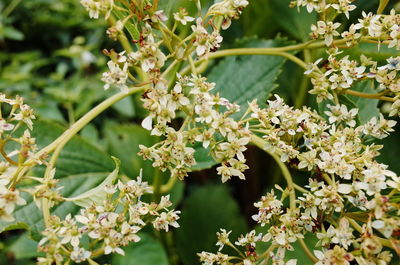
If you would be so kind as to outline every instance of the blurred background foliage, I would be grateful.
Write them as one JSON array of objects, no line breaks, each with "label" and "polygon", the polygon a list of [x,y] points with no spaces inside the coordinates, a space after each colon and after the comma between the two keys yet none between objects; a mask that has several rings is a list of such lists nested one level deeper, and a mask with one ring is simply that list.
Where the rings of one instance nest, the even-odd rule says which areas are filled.
[{"label": "blurred background foliage", "polygon": [[[116,91],[104,91],[100,76],[105,69],[107,58],[101,53],[104,48],[120,50],[119,45],[106,38],[106,23],[102,20],[92,20],[77,0],[1,0],[0,5],[0,91],[9,95],[22,95],[35,110],[38,119],[33,130],[40,148],[47,144],[99,102]],[[275,184],[284,184],[279,169],[271,158],[251,145],[245,155],[251,168],[246,173],[246,181],[234,180],[222,186],[216,174],[213,162],[205,151],[198,155],[199,167],[183,182],[178,182],[172,190],[171,198],[175,206],[182,211],[180,223],[181,228],[167,234],[154,232],[150,229],[141,234],[143,240],[126,248],[126,256],[105,256],[100,262],[121,265],[173,265],[177,264],[192,265],[199,264],[196,253],[202,251],[216,251],[216,233],[220,228],[233,229],[233,238],[252,229],[259,229],[250,218],[255,213],[254,202]],[[150,145],[158,140],[138,125],[145,113],[140,104],[139,96],[132,96],[121,101],[99,116],[65,147],[57,164],[57,175],[64,183],[64,195],[73,195],[77,187],[89,188],[98,184],[113,167],[111,154],[122,160],[122,173],[129,178],[136,178],[141,167],[147,181],[152,182],[155,175],[160,174],[164,183],[168,180],[168,174],[159,172],[137,155],[139,144]],[[255,87],[260,90],[260,101],[264,103],[270,93],[277,93],[292,105],[309,105],[321,110],[312,96],[307,95],[299,102],[299,88],[310,86],[301,69],[292,63],[273,56],[254,56],[250,58],[227,58],[214,62],[206,72],[211,80],[219,82],[217,86],[235,91],[241,87],[246,90]],[[307,41],[310,25],[316,21],[316,15],[288,8],[289,0],[261,0],[252,1],[239,20],[234,22],[231,28],[225,32],[223,48],[264,45],[283,45]],[[0,234],[0,264],[34,264],[34,257],[41,254],[36,252],[36,241],[43,226],[40,220],[40,214],[31,202],[31,219],[25,222],[36,226],[29,233],[22,230],[6,231]],[[392,170],[400,173],[399,133],[395,133],[385,140],[381,160],[390,165]],[[393,50],[385,49],[378,51],[374,45],[364,45],[350,49],[347,53],[356,58],[362,53],[380,60],[393,54]],[[160,5],[169,16],[180,7],[185,6],[190,10],[194,10],[194,2],[185,0],[170,1],[161,0]],[[375,10],[379,1],[356,1],[358,8],[352,13],[347,25],[355,21],[362,11]],[[365,113],[376,113],[377,108],[386,108],[375,102],[366,104],[354,100],[352,104],[362,107]],[[52,213],[61,215],[78,210],[71,205],[63,204]],[[311,264],[299,247],[290,256],[300,259],[298,264]],[[293,172],[296,182],[304,186],[310,176],[301,172]],[[228,83],[227,70],[253,74],[244,74]],[[312,61],[325,55],[321,49],[310,55]],[[210,5],[213,0],[202,0],[204,6]],[[43,172],[40,168],[31,173],[39,175]],[[253,69],[262,69],[254,75]],[[315,242],[314,238],[306,238],[310,242]],[[256,251],[260,251],[264,248],[260,245]]]}]

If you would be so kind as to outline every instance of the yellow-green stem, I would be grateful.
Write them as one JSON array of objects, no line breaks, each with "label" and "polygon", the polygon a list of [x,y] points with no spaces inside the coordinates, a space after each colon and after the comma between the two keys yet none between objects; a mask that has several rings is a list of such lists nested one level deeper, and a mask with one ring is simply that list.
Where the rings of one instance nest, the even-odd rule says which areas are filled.
[{"label": "yellow-green stem", "polygon": [[[346,218],[349,222],[352,227],[355,228],[358,232],[362,234],[363,232],[362,227],[353,219],[347,216],[346,217]],[[382,245],[390,248],[395,249],[392,244],[389,240],[378,237],[376,237],[380,242]]]},{"label": "yellow-green stem", "polygon": [[[29,169],[31,164],[37,159],[41,157],[45,154],[51,153],[52,151],[56,150],[50,161],[45,173],[45,178],[50,178],[50,172],[53,167],[58,156],[64,145],[86,125],[92,120],[105,110],[115,103],[124,98],[130,95],[145,89],[145,87],[135,87],[130,89],[126,92],[120,92],[109,98],[105,100],[101,103],[91,110],[76,122],[67,130],[53,142],[40,150],[40,151],[36,153],[35,158],[27,161],[27,166],[22,170],[19,176],[23,176]],[[42,200],[43,213],[46,226],[48,226],[50,215],[49,202],[46,198]]]},{"label": "yellow-green stem", "polygon": [[173,176],[172,178],[171,176],[167,183],[161,186],[160,190],[161,194],[163,194],[169,192],[174,186],[178,179],[178,178]]},{"label": "yellow-green stem", "polygon": [[[299,90],[296,97],[294,106],[296,107],[294,108],[299,108],[303,105],[308,91],[307,90],[308,86],[310,82],[309,79],[309,77],[305,75],[304,74],[300,85]],[[311,53],[309,49],[304,49],[303,52],[304,58],[304,62],[307,64],[312,62],[312,60]]]},{"label": "yellow-green stem", "polygon": [[378,7],[377,14],[382,14],[385,8],[389,2],[389,0],[380,0],[379,6]]},{"label": "yellow-green stem", "polygon": [[[286,58],[292,61],[297,64],[303,68],[306,68],[306,63],[302,60],[290,53],[285,52],[284,50],[280,49],[286,47],[281,47],[281,48],[277,47],[278,48],[247,48],[227,49],[223,50],[212,53],[208,56],[208,59],[213,59],[227,56],[242,55],[270,55],[281,56]],[[290,46],[285,46],[288,47]]]},{"label": "yellow-green stem", "polygon": [[275,153],[271,152],[265,148],[266,146],[266,142],[260,137],[253,134],[251,137],[251,142],[258,147],[269,154],[276,162],[280,168],[285,179],[287,183],[289,191],[290,205],[290,209],[293,210],[296,208],[295,199],[296,201],[294,183],[291,175],[287,167],[280,159]]},{"label": "yellow-green stem", "polygon": [[314,263],[318,262],[318,260],[312,253],[302,238],[297,239],[299,240],[300,244],[303,249],[305,253],[312,262]]},{"label": "yellow-green stem", "polygon": [[394,102],[395,100],[395,99],[390,97],[382,96],[381,93],[376,94],[372,94],[364,93],[352,90],[345,90],[344,93],[347,94],[356,96],[364,98],[375,99],[391,102]]}]

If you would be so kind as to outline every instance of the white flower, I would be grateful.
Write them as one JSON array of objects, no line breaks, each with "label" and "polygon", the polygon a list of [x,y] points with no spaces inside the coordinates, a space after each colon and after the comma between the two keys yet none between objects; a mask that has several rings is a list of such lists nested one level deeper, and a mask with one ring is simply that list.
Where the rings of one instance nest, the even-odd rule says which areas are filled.
[{"label": "white flower", "polygon": [[217,232],[218,242],[215,244],[220,247],[219,248],[218,251],[221,251],[224,246],[225,245],[230,243],[229,236],[232,231],[227,232],[225,229],[220,229],[221,232]]},{"label": "white flower", "polygon": [[97,19],[98,18],[100,13],[105,13],[105,18],[107,19],[110,15],[114,4],[114,0],[81,0],[80,2],[85,8],[89,13],[89,17]]},{"label": "white flower", "polygon": [[126,84],[126,82],[128,78],[128,64],[126,63],[123,64],[122,69],[119,65],[119,64],[114,62],[110,60],[107,64],[109,68],[109,71],[104,73],[101,80],[106,83],[103,88],[107,90],[111,87],[110,86],[114,85],[123,91],[126,91],[128,88]]},{"label": "white flower", "polygon": [[72,260],[77,263],[80,263],[86,260],[91,256],[91,252],[86,250],[83,248],[75,247],[73,251],[71,252],[70,256],[71,260]]},{"label": "white flower", "polygon": [[175,20],[179,22],[184,25],[188,24],[187,23],[187,22],[191,22],[195,20],[193,17],[188,16],[188,14],[185,8],[181,8],[178,10],[180,11],[173,14]]},{"label": "white flower", "polygon": [[338,36],[340,35],[338,31],[335,30],[342,24],[338,23],[334,23],[330,21],[326,22],[322,21],[317,21],[317,25],[313,25],[312,24],[311,29],[316,37],[320,36],[324,38],[326,46],[330,46],[332,44],[334,36]]},{"label": "white flower", "polygon": [[156,218],[152,223],[154,228],[158,230],[165,230],[167,233],[169,230],[169,226],[171,226],[177,228],[179,227],[179,223],[178,225],[177,221],[179,218],[178,214],[180,214],[180,211],[170,211],[168,212],[162,212],[159,217]]}]

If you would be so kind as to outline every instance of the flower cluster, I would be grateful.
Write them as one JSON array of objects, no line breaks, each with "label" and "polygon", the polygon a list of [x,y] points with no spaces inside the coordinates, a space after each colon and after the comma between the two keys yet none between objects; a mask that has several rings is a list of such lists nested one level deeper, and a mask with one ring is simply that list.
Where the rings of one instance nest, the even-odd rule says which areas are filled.
[{"label": "flower cluster", "polygon": [[[24,177],[19,175],[18,168],[23,166],[28,159],[33,159],[33,162],[39,163],[43,162],[33,156],[37,148],[35,142],[35,138],[31,137],[30,131],[33,127],[32,121],[35,117],[31,108],[24,102],[23,98],[18,96],[13,99],[7,98],[5,94],[0,94],[0,151],[2,158],[0,162],[0,220],[10,222],[14,220],[13,213],[15,209],[16,205],[23,205],[27,203],[21,196],[19,191],[14,186]],[[29,128],[21,132],[18,130],[25,126]],[[6,149],[9,146],[13,146],[13,150]]]},{"label": "flower cluster", "polygon": [[380,15],[362,12],[362,18],[358,19],[358,23],[349,25],[351,26],[347,30],[340,34],[337,29],[341,26],[341,23],[328,20],[319,20],[316,25],[311,25],[311,37],[314,39],[324,39],[326,46],[334,46],[334,38],[340,36],[344,39],[337,40],[336,44],[346,43],[347,46],[353,46],[362,41],[363,40],[376,41],[379,43],[383,42],[390,48],[395,47],[398,51],[400,48],[400,28],[399,23],[400,15],[396,13],[394,9],[388,15]]},{"label": "flower cluster", "polygon": [[[72,261],[78,263],[85,261],[104,253],[106,255],[113,253],[124,255],[124,251],[121,247],[126,246],[131,242],[138,242],[141,237],[137,234],[147,223],[151,223],[156,230],[163,230],[167,231],[172,227],[180,227],[177,222],[179,211],[167,210],[172,204],[169,199],[169,195],[161,197],[160,203],[147,203],[141,200],[141,197],[146,194],[152,193],[152,189],[140,176],[135,180],[131,180],[126,183],[120,181],[115,185],[107,185],[104,190],[107,194],[106,200],[101,204],[92,203],[89,207],[82,209],[79,214],[72,216],[69,213],[63,220],[56,216],[52,216],[50,220],[50,224],[42,233],[44,237],[39,243],[39,250],[46,253],[46,256],[38,258],[38,264],[48,264]],[[90,244],[84,243],[90,240]]]},{"label": "flower cluster", "polygon": [[[250,132],[246,125],[233,119],[229,116],[239,111],[239,107],[218,95],[214,95],[210,92],[216,84],[207,82],[204,77],[194,75],[185,77],[178,76],[178,81],[170,93],[162,82],[147,90],[143,99],[144,107],[150,111],[150,115],[142,121],[142,126],[147,129],[154,135],[164,135],[166,139],[150,148],[141,145],[141,154],[144,158],[154,160],[153,166],[157,166],[162,170],[169,169],[173,175],[182,179],[190,171],[190,167],[196,164],[194,157],[195,150],[193,147],[196,142],[200,142],[204,148],[209,148],[213,158],[222,164],[217,170],[224,183],[233,176],[244,179],[243,171],[248,168],[243,154],[250,139]],[[171,120],[176,117],[177,110],[188,114],[187,119],[179,131],[170,126]],[[153,126],[154,118],[156,122]]]},{"label": "flower cluster", "polygon": [[106,19],[109,17],[113,8],[114,2],[113,0],[81,0],[80,2],[85,8],[89,13],[90,18],[98,19],[100,14],[104,14]]},{"label": "flower cluster", "polygon": [[390,112],[390,116],[399,115],[400,97],[400,91],[399,87],[400,81],[400,76],[399,72],[400,66],[400,57],[391,57],[386,60],[386,64],[378,65],[378,62],[372,60],[363,55],[360,58],[360,63],[356,60],[352,60],[347,55],[341,58],[337,57],[343,52],[337,49],[333,49],[328,52],[328,58],[324,65],[320,66],[322,59],[317,60],[314,64],[310,64],[305,74],[310,75],[313,88],[308,92],[317,96],[317,101],[320,102],[323,100],[333,100],[335,94],[339,95],[343,93],[347,93],[356,84],[364,81],[364,86],[369,86],[374,87],[376,82],[376,89],[378,98],[385,95],[393,95],[393,98],[387,100],[393,101]]},{"label": "flower cluster", "polygon": [[231,20],[234,19],[238,19],[243,9],[250,3],[246,0],[223,0],[225,1],[218,2],[213,5],[210,7],[208,12],[213,15],[223,16],[223,20],[222,25],[221,24],[222,29],[228,29],[231,24]]},{"label": "flower cluster", "polygon": [[356,7],[355,5],[351,4],[355,0],[332,0],[328,1],[322,0],[293,0],[290,5],[293,7],[297,6],[298,7],[306,7],[307,10],[310,14],[312,11],[316,11],[318,13],[325,13],[331,11],[331,10],[339,14],[344,13],[348,19],[349,17],[349,12],[357,8]]},{"label": "flower cluster", "polygon": [[196,48],[196,52],[198,56],[200,56],[207,55],[210,51],[214,51],[217,50],[220,45],[221,41],[222,43],[222,38],[219,33],[218,30],[214,29],[212,33],[210,34],[204,26],[203,20],[199,17],[196,21],[196,25],[192,25],[192,29],[194,34],[196,37],[194,44]]},{"label": "flower cluster", "polygon": [[[283,170],[286,163],[295,169],[308,172],[310,178],[307,187],[295,185],[288,169],[282,171],[288,184],[286,189],[278,188],[265,195],[254,205],[259,211],[252,217],[264,230],[260,234],[253,231],[241,236],[233,244],[229,238],[230,233],[222,229],[218,234],[218,253],[201,252],[199,256],[202,264],[255,264],[266,258],[278,265],[295,265],[297,260],[287,260],[284,253],[293,250],[293,242],[300,241],[304,247],[303,237],[312,232],[318,239],[314,253],[308,252],[316,264],[388,264],[393,257],[388,248],[399,250],[397,237],[399,230],[398,203],[395,195],[400,189],[400,178],[377,160],[381,146],[370,143],[372,138],[386,138],[397,123],[378,114],[362,124],[358,118],[359,110],[342,103],[343,94],[393,102],[389,116],[400,115],[400,95],[399,82],[400,57],[391,57],[385,62],[376,62],[363,55],[357,58],[342,54],[342,49],[350,48],[362,42],[370,42],[400,49],[399,16],[393,10],[387,15],[366,13],[346,30],[342,30],[342,24],[335,20],[338,14],[348,18],[350,12],[356,8],[352,0],[292,0],[292,6],[305,7],[308,12],[319,12],[319,21],[311,27],[311,41],[295,47],[323,48],[327,50],[327,57],[308,64],[305,74],[311,78],[312,89],[308,92],[316,95],[319,104],[323,100],[331,101],[320,114],[306,107],[298,109],[289,106],[277,95],[274,100],[268,100],[266,108],[262,108],[253,100],[242,117],[238,120],[239,106],[222,97],[214,91],[215,84],[200,75],[198,66],[220,47],[222,40],[220,29],[227,29],[249,3],[245,0],[223,0],[212,5],[203,17],[195,19],[184,8],[173,14],[172,30],[163,23],[167,18],[157,6],[135,7],[135,11],[108,29],[109,37],[124,39],[125,22],[135,15],[140,39],[132,41],[138,45],[135,51],[109,52],[109,71],[103,74],[106,89],[113,85],[124,91],[128,89],[128,82],[139,79],[147,85],[141,101],[148,114],[142,122],[142,127],[161,137],[161,141],[150,147],[141,145],[139,154],[153,162],[153,166],[163,171],[169,170],[173,178],[183,179],[196,164],[195,154],[198,149],[206,149],[211,157],[220,164],[216,169],[224,182],[234,176],[244,179],[244,171],[248,168],[243,152],[251,141],[272,155]],[[138,239],[137,232],[149,221],[155,229],[168,230],[170,226],[177,227],[178,212],[163,210],[170,205],[164,196],[159,204],[147,204],[141,201],[136,188],[130,189],[128,184],[120,184],[108,188],[109,198],[103,205],[95,205],[83,210],[80,215],[56,221],[44,232],[45,238],[41,245],[49,260],[68,259],[78,262],[91,258],[99,252],[123,254],[121,247]],[[82,1],[92,17],[98,17],[99,12],[110,12],[112,5],[105,1]],[[83,245],[81,237],[99,241],[100,250],[92,250]],[[377,94],[370,94],[353,89],[357,85],[369,85]],[[257,242],[266,242],[271,246],[263,253],[256,252]],[[241,257],[230,256],[221,252],[225,246],[233,248]],[[101,8],[87,8],[89,3],[103,3]],[[183,33],[175,34],[178,27],[187,27]],[[186,65],[178,75],[171,72],[179,70],[180,65]],[[132,75],[129,69],[134,69],[139,78]],[[201,13],[201,1],[196,5]]]},{"label": "flower cluster", "polygon": [[[253,232],[239,239],[236,245],[243,246],[255,246],[256,241],[271,242],[270,256],[275,264],[285,264],[285,250],[293,250],[292,243],[303,239],[305,234],[315,232],[319,241],[314,248],[323,247],[322,251],[316,251],[315,255],[320,261],[316,264],[349,264],[353,260],[374,264],[388,264],[393,256],[387,251],[382,251],[383,247],[388,246],[379,234],[387,238],[393,238],[400,225],[400,218],[396,214],[398,207],[396,201],[386,194],[391,190],[399,192],[400,178],[393,172],[388,170],[386,165],[378,163],[375,159],[378,155],[379,146],[364,144],[365,136],[385,137],[395,124],[395,121],[386,121],[381,115],[380,119],[385,121],[378,124],[375,117],[365,125],[356,126],[354,119],[357,113],[357,109],[348,110],[344,105],[330,106],[328,123],[315,112],[307,108],[294,109],[285,104],[281,98],[275,96],[276,100],[270,100],[268,108],[262,109],[254,101],[250,103],[251,129],[264,138],[264,149],[279,155],[282,162],[287,162],[297,169],[310,171],[313,175],[305,189],[300,188],[302,195],[291,201],[290,208],[284,207],[284,201],[295,187],[290,187],[284,190],[278,187],[281,192],[280,200],[273,190],[262,197],[260,201],[254,204],[259,210],[252,218],[263,227],[267,228],[266,232],[257,235]],[[230,260],[234,258],[221,253],[200,253],[202,264],[224,264],[219,259]],[[364,211],[368,219],[361,228],[353,218],[351,212]],[[372,244],[371,241],[375,242],[374,250],[358,252],[359,244]],[[220,232],[218,246],[228,245],[226,238]],[[379,128],[375,128],[376,136],[369,129],[372,123]],[[251,261],[257,261],[259,257],[255,255]],[[333,244],[335,245],[333,249],[326,249]]]}]

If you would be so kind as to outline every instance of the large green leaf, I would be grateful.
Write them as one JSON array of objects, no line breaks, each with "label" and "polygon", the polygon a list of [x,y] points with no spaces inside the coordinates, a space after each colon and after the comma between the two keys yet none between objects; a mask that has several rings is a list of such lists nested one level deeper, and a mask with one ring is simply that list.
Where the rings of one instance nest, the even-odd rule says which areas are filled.
[{"label": "large green leaf", "polygon": [[191,265],[200,264],[196,253],[203,251],[216,251],[217,249],[215,245],[217,241],[216,233],[222,228],[233,231],[231,235],[233,241],[241,233],[246,232],[246,225],[243,217],[239,213],[239,208],[237,204],[230,194],[226,186],[218,185],[212,185],[199,188],[192,193],[185,201],[182,210],[181,218],[179,221],[181,227],[176,230],[176,240],[178,252],[182,260],[185,265]]},{"label": "large green leaf", "polygon": [[[44,230],[44,225],[42,211],[38,208],[30,195],[26,193],[23,193],[23,197],[27,201],[27,205],[16,207],[14,212],[15,222],[8,222],[0,221],[0,233],[4,231],[16,229],[26,229],[31,231],[31,237],[35,240],[40,240],[40,232]],[[60,180],[59,185],[63,187],[61,194],[65,197],[74,197],[98,185],[106,177],[107,173],[88,173],[90,174],[85,174],[66,177]],[[74,204],[70,202],[65,202],[53,207],[51,214],[64,217],[69,213],[73,214],[77,212],[79,208]]]},{"label": "large green leaf", "polygon": [[[225,98],[240,105],[241,109],[240,113],[237,113],[233,116],[239,119],[246,110],[250,101],[257,99],[260,106],[264,105],[267,98],[276,87],[275,82],[281,71],[282,66],[285,60],[282,56],[251,55],[249,56],[232,56],[222,59],[216,66],[212,68],[208,76],[209,81],[216,83],[216,88],[212,91],[220,93],[221,97]],[[279,45],[282,41],[272,40],[250,40],[240,45],[243,47],[274,47]]]},{"label": "large green leaf", "polygon": [[[56,173],[56,177],[61,178],[66,176],[75,175],[93,172],[111,172],[114,168],[114,164],[111,157],[89,142],[78,136],[74,136],[67,144],[60,153],[56,166],[57,170]],[[51,121],[41,121],[36,121],[34,127],[32,134],[36,139],[39,149],[51,143],[55,139],[63,133],[67,129],[50,122]],[[37,175],[43,175],[43,167],[35,169]]]},{"label": "large green leaf", "polygon": [[317,14],[314,12],[310,13],[309,14],[305,8],[298,9],[296,8],[289,8],[290,0],[270,0],[270,8],[274,11],[270,13],[274,17],[274,21],[295,38],[301,41],[306,41],[310,39],[309,34],[311,31],[311,25],[316,23],[317,19]]},{"label": "large green leaf", "polygon": [[17,259],[30,258],[36,257],[40,254],[37,251],[37,247],[38,243],[30,238],[28,233],[24,233],[8,247],[7,251],[12,253],[15,258]]},{"label": "large green leaf", "polygon": [[69,198],[67,198],[64,200],[72,202],[79,206],[84,207],[88,207],[94,203],[95,204],[99,205],[103,203],[106,199],[108,194],[107,193],[105,189],[107,185],[112,185],[115,181],[118,175],[120,162],[116,159],[115,160],[116,166],[115,170],[108,175],[101,184],[83,193],[82,193],[75,197]]},{"label": "large green leaf", "polygon": [[199,171],[201,170],[210,168],[215,165],[218,164],[211,156],[210,154],[210,150],[208,149],[203,148],[203,147],[200,143],[196,143],[194,146],[195,152],[194,156],[196,161],[196,165],[194,165],[191,169],[195,171]]},{"label": "large green leaf", "polygon": [[131,178],[136,178],[139,174],[141,169],[143,169],[143,177],[149,180],[155,173],[150,161],[144,161],[142,157],[137,154],[139,151],[139,145],[151,146],[157,142],[158,138],[153,136],[150,136],[148,131],[139,126],[134,124],[130,125],[121,125],[109,123],[105,126],[104,134],[108,145],[108,150],[110,154],[121,160],[121,171]]},{"label": "large green leaf", "polygon": [[167,265],[169,264],[166,252],[161,244],[151,236],[145,233],[139,233],[141,240],[136,243],[132,243],[127,247],[124,248],[125,252],[125,256],[115,255],[113,257],[112,264],[117,265]]}]

